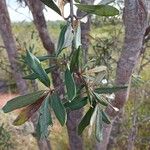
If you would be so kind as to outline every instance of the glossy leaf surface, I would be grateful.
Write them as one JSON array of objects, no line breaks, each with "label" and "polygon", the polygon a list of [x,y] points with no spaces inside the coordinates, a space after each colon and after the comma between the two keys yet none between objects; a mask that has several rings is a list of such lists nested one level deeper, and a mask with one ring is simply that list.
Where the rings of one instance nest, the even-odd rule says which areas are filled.
[{"label": "glossy leaf surface", "polygon": [[78,97],[75,98],[75,99],[70,102],[66,102],[64,105],[67,110],[69,110],[74,111],[72,110],[77,110],[84,107],[87,103],[88,101],[87,102],[87,97],[82,98]]},{"label": "glossy leaf surface", "polygon": [[70,72],[73,73],[71,72],[75,71],[79,69],[79,60],[80,48],[77,49],[73,52],[70,64]]},{"label": "glossy leaf surface", "polygon": [[94,108],[91,107],[83,117],[81,121],[78,126],[78,134],[81,135],[84,130],[90,123],[91,117],[94,111]]},{"label": "glossy leaf surface", "polygon": [[39,100],[32,104],[28,106],[22,110],[21,111],[17,118],[16,119],[13,123],[16,127],[17,126],[24,124],[29,118],[31,118],[32,115],[39,109],[42,104],[42,103],[46,97],[47,96],[44,96],[39,99]]},{"label": "glossy leaf surface", "polygon": [[41,0],[44,4],[53,10],[60,15],[61,15],[61,12],[57,5],[55,4],[53,0]]},{"label": "glossy leaf surface", "polygon": [[101,142],[103,138],[102,129],[103,129],[103,125],[101,124],[103,124],[102,119],[102,113],[99,107],[97,110],[96,118],[95,129],[95,135],[98,142]]},{"label": "glossy leaf surface", "polygon": [[120,90],[128,89],[127,88],[127,86],[115,86],[111,87],[103,87],[95,89],[95,92],[99,94],[111,94]]},{"label": "glossy leaf surface", "polygon": [[53,93],[50,97],[50,102],[51,100],[50,104],[51,102],[51,107],[52,107],[56,117],[62,126],[66,123],[66,120],[67,116],[65,108],[62,103],[61,100],[57,94],[58,93]]},{"label": "glossy leaf surface", "polygon": [[41,63],[40,62],[31,52],[27,51],[27,55],[25,59],[26,62],[33,72],[37,75],[39,80],[46,86],[49,87],[50,85],[50,80],[47,74],[43,68],[42,67]]},{"label": "glossy leaf surface", "polygon": [[[34,80],[38,78],[38,75],[34,73],[31,74],[23,77],[23,79],[25,79]],[[46,69],[45,70],[45,71],[47,74],[51,72],[55,67],[56,66],[52,66]]]},{"label": "glossy leaf surface", "polygon": [[73,76],[68,68],[67,68],[65,72],[65,83],[67,91],[67,93],[69,101],[73,100],[75,98],[76,94],[76,87],[75,82]]},{"label": "glossy leaf surface", "polygon": [[92,5],[80,4],[76,4],[76,6],[77,6],[79,10],[86,12],[90,14],[93,14],[101,16],[114,16],[119,14],[119,10],[112,6],[108,5]]},{"label": "glossy leaf surface", "polygon": [[26,95],[16,97],[6,103],[6,105],[2,108],[5,113],[7,113],[13,111],[13,110],[21,108],[31,104],[37,101],[44,93],[44,91],[36,91],[38,92],[34,92]]},{"label": "glossy leaf surface", "polygon": [[49,100],[50,102],[49,96],[49,94],[45,99],[45,101],[43,102],[41,107],[40,108],[39,114],[40,113],[37,126],[36,129],[37,133],[36,131],[38,137],[40,138],[38,139],[42,139],[47,138],[48,134],[48,129],[49,125],[52,125],[52,120],[50,110],[50,105]]},{"label": "glossy leaf surface", "polygon": [[111,122],[111,121],[107,114],[103,111],[101,112],[102,114],[102,118],[103,122],[107,123],[105,124],[110,124]]}]

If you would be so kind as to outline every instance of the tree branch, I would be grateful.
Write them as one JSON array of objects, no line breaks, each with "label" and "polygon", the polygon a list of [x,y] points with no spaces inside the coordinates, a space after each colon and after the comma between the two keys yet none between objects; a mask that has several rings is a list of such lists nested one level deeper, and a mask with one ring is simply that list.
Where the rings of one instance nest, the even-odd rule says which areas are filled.
[{"label": "tree branch", "polygon": [[73,1],[74,0],[70,0],[70,16],[72,25],[73,27],[74,14]]}]

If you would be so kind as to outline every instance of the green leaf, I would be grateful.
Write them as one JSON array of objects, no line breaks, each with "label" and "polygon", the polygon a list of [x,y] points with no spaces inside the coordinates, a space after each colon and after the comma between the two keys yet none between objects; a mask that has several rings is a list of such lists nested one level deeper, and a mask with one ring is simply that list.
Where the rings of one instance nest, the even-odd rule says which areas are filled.
[{"label": "green leaf", "polygon": [[37,136],[39,139],[43,139],[47,138],[48,134],[48,126],[53,124],[52,121],[51,115],[50,112],[50,106],[49,99],[50,101],[49,96],[50,95],[48,95],[45,100],[42,104],[41,108],[40,106],[40,112],[39,110],[40,115],[38,121],[38,123],[36,129]]},{"label": "green leaf", "polygon": [[79,68],[79,57],[80,51],[80,47],[73,52],[70,64],[70,70],[71,74],[74,70],[78,70]]},{"label": "green leaf", "polygon": [[54,56],[48,55],[44,56],[38,56],[37,58],[41,61],[42,61],[53,59],[51,60],[56,59],[58,59]]},{"label": "green leaf", "polygon": [[83,117],[81,121],[78,126],[78,134],[81,135],[84,130],[90,123],[91,117],[94,111],[94,109],[92,106]]},{"label": "green leaf", "polygon": [[77,110],[82,108],[86,105],[88,101],[87,102],[87,97],[82,98],[78,97],[75,98],[75,99],[70,102],[68,102],[64,103],[64,107],[68,110],[70,111]]},{"label": "green leaf", "polygon": [[128,86],[114,86],[112,87],[103,87],[95,89],[94,91],[99,94],[111,94],[120,90],[127,89]]},{"label": "green leaf", "polygon": [[63,47],[62,46],[63,49],[68,47],[72,45],[73,38],[74,36],[73,29],[71,23],[69,23],[67,27],[67,31],[66,29],[64,40]]},{"label": "green leaf", "polygon": [[14,98],[6,103],[6,105],[2,108],[5,113],[7,113],[13,111],[13,110],[21,108],[31,104],[37,101],[44,93],[44,91],[36,91],[38,92],[34,92],[26,95],[15,97],[17,98]]},{"label": "green leaf", "polygon": [[74,44],[76,49],[77,49],[82,45],[81,42],[81,29],[80,22],[78,22],[78,24],[77,28],[75,32],[74,39]]},{"label": "green leaf", "polygon": [[75,0],[76,3],[80,3],[82,1],[80,0]]},{"label": "green leaf", "polygon": [[103,124],[102,119],[102,113],[99,107],[97,110],[96,118],[95,129],[95,135],[98,142],[101,142],[103,137],[102,131],[103,127],[102,122]]},{"label": "green leaf", "polygon": [[101,111],[102,115],[102,118],[103,122],[107,123],[105,124],[110,124],[111,122],[111,121],[107,114],[103,111]]},{"label": "green leaf", "polygon": [[[34,73],[30,74],[26,76],[23,77],[23,79],[25,79],[34,80],[38,78],[38,75]],[[52,72],[52,71],[55,67],[56,66],[52,66],[46,69],[45,70],[45,71],[47,74],[51,72]]]},{"label": "green leaf", "polygon": [[93,5],[79,4],[75,4],[78,8],[80,10],[86,12],[90,14],[93,14],[101,16],[114,16],[119,14],[119,10],[112,6],[108,5]]},{"label": "green leaf", "polygon": [[63,26],[60,33],[57,45],[57,52],[56,50],[57,56],[60,52],[61,54],[61,52],[63,48],[62,49],[63,45],[63,44],[65,40],[65,33],[67,29],[68,25],[67,24]]},{"label": "green leaf", "polygon": [[75,98],[76,94],[76,87],[74,79],[69,69],[67,68],[65,72],[65,83],[67,91],[67,93],[69,101],[73,100]]},{"label": "green leaf", "polygon": [[39,100],[23,109],[20,113],[19,115],[13,123],[13,125],[18,126],[23,124],[37,111],[40,107],[42,103],[46,97],[48,95],[44,95],[44,96],[39,99]]},{"label": "green leaf", "polygon": [[53,10],[61,16],[61,12],[57,5],[55,4],[53,0],[41,0],[43,3]]},{"label": "green leaf", "polygon": [[52,107],[55,114],[55,115],[59,121],[62,126],[66,123],[66,119],[67,117],[65,108],[61,101],[61,100],[57,94],[55,93],[53,93],[50,97],[51,103],[51,107]]},{"label": "green leaf", "polygon": [[96,106],[90,120],[90,127],[92,128],[95,123],[96,119],[97,112],[98,106],[97,104]]},{"label": "green leaf", "polygon": [[77,85],[76,88],[77,90],[76,95],[81,95],[82,92],[85,87],[86,86],[82,83],[81,85]]},{"label": "green leaf", "polygon": [[63,49],[64,49],[72,45],[73,37],[74,36],[72,27],[70,23],[69,23],[65,25],[64,26],[61,31],[60,33],[58,42],[57,47],[57,52],[56,50],[57,55],[59,55]]},{"label": "green leaf", "polygon": [[45,86],[49,87],[50,85],[50,80],[47,74],[43,68],[42,67],[40,62],[31,52],[27,51],[27,55],[25,59],[25,60],[28,65],[32,70],[38,77],[38,78]]},{"label": "green leaf", "polygon": [[98,102],[104,106],[108,106],[108,102],[100,95],[97,93],[94,92],[92,93],[94,97]]},{"label": "green leaf", "polygon": [[104,5],[109,4],[115,1],[116,0],[100,0],[102,1],[98,4],[100,4]]}]

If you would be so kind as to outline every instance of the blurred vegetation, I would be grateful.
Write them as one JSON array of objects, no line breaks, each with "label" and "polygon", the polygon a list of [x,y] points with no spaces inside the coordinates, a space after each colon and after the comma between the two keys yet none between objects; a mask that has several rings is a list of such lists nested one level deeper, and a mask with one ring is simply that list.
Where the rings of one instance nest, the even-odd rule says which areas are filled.
[{"label": "blurred vegetation", "polygon": [[[124,149],[127,145],[129,136],[132,132],[132,129],[135,127],[136,131],[135,150],[150,150],[150,120],[149,116],[150,112],[150,64],[146,62],[149,62],[150,57],[149,47],[147,43],[147,48],[145,54],[141,59],[143,59],[141,64],[139,61],[139,63],[135,72],[134,71],[135,76],[133,78],[130,95],[129,99],[125,106],[123,118],[121,126],[121,132],[116,136],[117,141],[115,147],[114,145],[114,150],[119,150]],[[124,30],[122,23],[119,18],[93,18],[92,23],[92,27],[90,35],[89,33],[90,43],[90,47],[89,56],[91,60],[94,59],[93,65],[104,65],[108,67],[108,73],[107,78],[109,82],[108,84],[114,82],[116,65],[123,44]],[[0,115],[0,142],[2,136],[3,142],[3,146],[8,145],[13,147],[7,149],[13,149],[15,146],[15,150],[24,149],[28,149],[33,150],[37,149],[35,140],[31,134],[27,135],[24,135],[24,128],[22,129],[17,128],[11,125],[16,112],[8,115],[6,114]],[[23,69],[25,75],[29,70],[24,65],[21,60],[22,56],[25,54],[25,50],[30,46],[34,46],[34,52],[37,56],[40,55],[45,55],[46,53],[39,38],[38,34],[33,24],[28,22],[20,22],[18,23],[13,23],[13,32],[16,39],[19,55],[18,59],[22,66],[22,71]],[[56,122],[50,130],[50,137],[53,149],[56,150],[65,150],[69,149],[68,142],[67,131],[62,129],[57,122]],[[0,47],[0,80],[5,80],[9,85],[13,85],[13,87],[9,86],[9,89],[14,91],[14,81],[11,74],[9,65],[5,49],[2,47]],[[49,32],[55,44],[57,42],[57,38],[59,34],[59,29],[64,22],[58,21],[56,22],[48,22]],[[93,137],[88,137],[88,128],[83,136],[85,143],[85,150],[93,150],[95,142]],[[0,38],[0,46],[2,46],[2,41]],[[139,67],[146,63],[143,68]],[[0,144],[0,149],[4,150],[3,148]],[[44,65],[48,65],[48,61],[47,63]],[[4,124],[3,126],[2,121]]]},{"label": "blurred vegetation", "polygon": [[0,148],[4,150],[8,150],[12,148],[13,148],[13,143],[11,137],[10,132],[5,129],[4,124],[0,124]]}]

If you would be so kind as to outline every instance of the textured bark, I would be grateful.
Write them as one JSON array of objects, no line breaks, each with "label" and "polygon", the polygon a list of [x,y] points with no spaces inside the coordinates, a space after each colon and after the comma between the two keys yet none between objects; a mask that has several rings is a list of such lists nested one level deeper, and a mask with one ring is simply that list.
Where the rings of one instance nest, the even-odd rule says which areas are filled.
[{"label": "textured bark", "polygon": [[69,113],[68,112],[67,125],[69,139],[70,149],[73,150],[82,150],[83,148],[83,141],[81,136],[78,136],[77,131],[77,127],[81,119],[83,110],[81,108],[80,110],[76,110]]},{"label": "textured bark", "polygon": [[17,85],[19,93],[22,94],[26,94],[27,92],[27,85],[25,81],[25,80],[22,79],[22,74],[21,69],[19,65],[19,63],[17,63],[17,59],[18,55],[17,53],[17,49],[14,38],[13,37],[11,26],[11,23],[7,8],[5,0],[0,0],[0,31],[2,39],[4,43],[5,47],[7,51],[8,56],[11,67],[12,73]]},{"label": "textured bark", "polygon": [[[67,125],[69,140],[70,149],[73,150],[82,150],[83,148],[83,142],[82,137],[78,135],[77,130],[78,125],[81,120],[83,113],[83,109],[78,110],[72,111],[67,114]],[[77,80],[75,81],[78,86],[79,86],[83,83],[82,82],[79,78],[74,78]]]},{"label": "textured bark", "polygon": [[[125,6],[124,13],[123,17],[125,26],[125,39],[123,49],[120,58],[118,62],[116,74],[116,85],[123,85],[130,84],[131,76],[134,69],[139,59],[140,53],[142,46],[143,39],[147,26],[147,16],[148,18],[147,11],[147,6],[145,0],[125,0]],[[128,97],[129,92],[129,88],[128,90],[121,91],[116,93],[116,97],[114,101],[112,102],[113,106],[118,107],[116,108],[122,109]],[[104,125],[104,139],[102,143],[101,144],[97,144],[97,149],[100,150],[105,150],[107,149],[107,145],[109,141],[110,132],[111,132],[112,125]],[[119,112],[116,112],[110,108],[109,109],[108,107],[107,112],[112,119],[113,121]]]},{"label": "textured bark", "polygon": [[121,135],[121,127],[123,120],[124,111],[122,110],[120,110],[119,114],[118,114],[113,123],[112,126],[111,134],[110,134],[108,146],[107,145],[107,150],[113,150],[115,147],[116,146],[118,137]]}]

